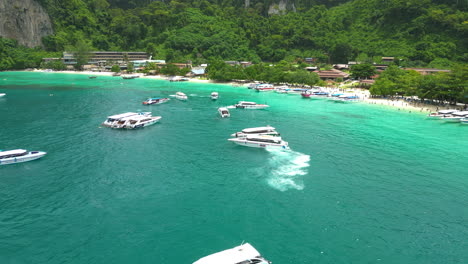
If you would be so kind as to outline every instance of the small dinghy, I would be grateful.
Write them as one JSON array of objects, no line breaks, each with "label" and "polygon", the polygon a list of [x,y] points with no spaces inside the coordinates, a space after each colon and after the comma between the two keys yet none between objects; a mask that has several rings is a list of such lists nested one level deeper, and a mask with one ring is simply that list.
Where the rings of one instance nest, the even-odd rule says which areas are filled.
[{"label": "small dinghy", "polygon": [[161,104],[169,101],[171,99],[167,98],[150,98],[143,102],[144,105]]},{"label": "small dinghy", "polygon": [[228,109],[229,108],[224,107],[220,107],[219,109],[218,107],[218,111],[221,117],[223,118],[230,117],[230,113]]},{"label": "small dinghy", "polygon": [[187,95],[181,92],[177,92],[175,96],[176,99],[181,100],[186,100],[188,99]]},{"label": "small dinghy", "polygon": [[211,99],[213,100],[217,100],[219,98],[219,94],[216,92],[212,92],[211,95]]}]

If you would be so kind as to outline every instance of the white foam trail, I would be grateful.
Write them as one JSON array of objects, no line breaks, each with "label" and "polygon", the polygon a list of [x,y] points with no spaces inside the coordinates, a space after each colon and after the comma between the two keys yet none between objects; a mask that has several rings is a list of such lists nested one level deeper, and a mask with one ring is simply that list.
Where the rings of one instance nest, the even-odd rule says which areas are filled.
[{"label": "white foam trail", "polygon": [[308,172],[307,168],[310,166],[310,156],[299,152],[291,151],[285,151],[278,149],[272,148],[266,150],[272,155],[269,161],[269,163],[271,170],[269,177],[267,181],[270,186],[281,191],[286,191],[290,189],[302,190],[304,187],[302,176],[307,174]]}]

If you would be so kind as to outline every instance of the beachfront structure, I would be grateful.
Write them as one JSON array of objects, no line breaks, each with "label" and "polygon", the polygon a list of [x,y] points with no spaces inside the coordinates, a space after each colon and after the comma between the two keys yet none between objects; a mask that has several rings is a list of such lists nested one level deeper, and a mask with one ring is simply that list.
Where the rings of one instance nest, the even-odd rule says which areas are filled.
[{"label": "beachfront structure", "polygon": [[403,68],[406,70],[413,70],[421,74],[422,75],[434,74],[440,72],[450,72],[450,70],[437,69],[427,68]]},{"label": "beachfront structure", "polygon": [[339,78],[344,79],[342,80],[348,79],[350,75],[349,74],[339,70],[335,69],[333,69],[329,70],[317,71],[316,72],[322,80],[331,80],[335,81]]},{"label": "beachfront structure", "polygon": [[133,64],[135,68],[142,68],[146,66],[150,63],[159,64],[166,64],[166,61],[164,60],[153,60],[149,59],[147,60],[140,60],[132,61]]},{"label": "beachfront structure", "polygon": [[[144,52],[125,52],[103,51],[90,51],[87,65],[88,64],[94,65],[98,65],[102,66],[108,63],[117,64],[125,64],[129,61],[135,61],[148,60],[148,53]],[[76,65],[77,61],[73,52],[63,52],[63,60],[66,65]]]}]

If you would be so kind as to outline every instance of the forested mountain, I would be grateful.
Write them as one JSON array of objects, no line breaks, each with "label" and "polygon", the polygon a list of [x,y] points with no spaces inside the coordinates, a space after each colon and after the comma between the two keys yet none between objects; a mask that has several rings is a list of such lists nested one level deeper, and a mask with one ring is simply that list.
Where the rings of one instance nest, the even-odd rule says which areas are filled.
[{"label": "forested mountain", "polygon": [[[72,49],[78,45],[95,50],[129,50],[148,51],[155,58],[177,61],[205,62],[211,59],[267,61],[293,60],[300,57],[313,57],[324,63],[344,63],[350,60],[368,61],[381,56],[393,56],[401,59],[401,64],[409,66],[448,65],[453,61],[468,62],[468,1],[463,0],[276,0],[125,0],[39,0],[52,19],[55,33],[43,39],[44,48],[51,53]],[[0,44],[0,51],[13,47],[5,47],[5,39]]]}]

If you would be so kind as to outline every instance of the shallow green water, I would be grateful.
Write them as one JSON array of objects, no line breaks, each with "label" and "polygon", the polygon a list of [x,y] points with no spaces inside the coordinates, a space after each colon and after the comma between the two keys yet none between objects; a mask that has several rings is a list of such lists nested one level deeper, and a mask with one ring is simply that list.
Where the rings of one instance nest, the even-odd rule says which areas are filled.
[{"label": "shallow green water", "polygon": [[[323,99],[308,100],[296,95],[261,93],[225,85],[182,83],[145,79],[123,80],[114,76],[88,79],[86,75],[0,72],[0,91],[8,94],[0,100],[1,120],[0,149],[22,148],[46,151],[48,155],[37,161],[0,167],[0,263],[190,263],[206,255],[238,245],[243,241],[249,242],[274,263],[468,263],[468,178],[466,162],[468,155],[468,127],[425,119],[421,113],[405,113],[372,105],[337,103]],[[293,151],[275,152],[238,146],[226,140],[230,134],[245,128],[270,124],[278,129]],[[123,112],[144,110],[163,117],[160,123],[137,131],[120,131],[100,127],[106,116]],[[216,107],[230,105],[240,100],[249,100],[272,105],[268,110],[232,110],[230,119],[219,119]],[[168,96],[180,90],[190,96],[187,102],[174,100],[162,105],[144,106],[140,103],[149,96]],[[212,91],[220,92],[220,99],[214,103],[208,98]]]}]

